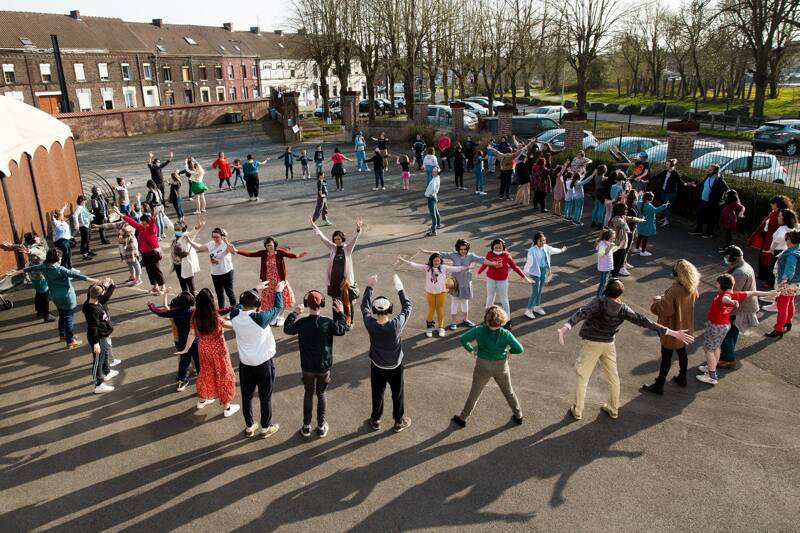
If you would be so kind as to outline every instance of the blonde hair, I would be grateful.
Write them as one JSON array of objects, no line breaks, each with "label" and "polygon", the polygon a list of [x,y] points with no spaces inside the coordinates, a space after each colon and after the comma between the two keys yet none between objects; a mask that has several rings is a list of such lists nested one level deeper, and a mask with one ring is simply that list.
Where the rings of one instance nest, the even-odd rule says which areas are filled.
[{"label": "blonde hair", "polygon": [[674,269],[678,283],[687,289],[690,293],[696,297],[698,296],[698,288],[700,280],[700,274],[694,265],[685,259],[681,259],[675,264]]},{"label": "blonde hair", "polygon": [[496,305],[492,305],[485,310],[484,322],[487,326],[495,328],[501,327],[508,322],[508,316],[502,307]]}]

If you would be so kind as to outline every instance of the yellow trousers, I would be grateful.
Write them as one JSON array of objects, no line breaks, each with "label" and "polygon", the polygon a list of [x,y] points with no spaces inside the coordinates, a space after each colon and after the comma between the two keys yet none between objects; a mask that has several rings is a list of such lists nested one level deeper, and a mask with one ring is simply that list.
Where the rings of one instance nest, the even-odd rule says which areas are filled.
[{"label": "yellow trousers", "polygon": [[445,299],[447,292],[437,293],[439,294],[426,293],[426,298],[428,307],[426,320],[429,328],[434,326],[430,326],[433,322],[434,313],[436,313],[438,320],[438,325],[435,327],[444,328],[444,309]]},{"label": "yellow trousers", "polygon": [[613,342],[599,342],[583,340],[581,349],[575,367],[577,378],[575,393],[575,404],[574,411],[578,416],[582,415],[588,382],[597,363],[601,363],[606,379],[608,387],[608,399],[607,404],[613,414],[618,413],[620,397],[620,384],[617,367],[615,346]]}]

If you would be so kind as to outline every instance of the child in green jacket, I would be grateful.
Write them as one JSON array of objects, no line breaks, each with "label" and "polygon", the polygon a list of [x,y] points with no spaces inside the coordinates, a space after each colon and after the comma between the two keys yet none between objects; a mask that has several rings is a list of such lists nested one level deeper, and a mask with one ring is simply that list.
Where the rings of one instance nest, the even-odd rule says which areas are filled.
[{"label": "child in green jacket", "polygon": [[[524,348],[511,332],[502,327],[508,321],[508,317],[502,307],[491,305],[486,311],[483,324],[469,330],[460,337],[461,344],[467,351],[476,355],[476,361],[470,393],[461,414],[453,417],[453,422],[461,427],[465,427],[467,420],[489,380],[493,378],[500,388],[513,412],[513,421],[517,424],[522,424],[523,419],[520,404],[511,384],[508,360],[511,354],[519,354],[523,352]],[[473,347],[472,342],[477,341],[477,354]]]}]

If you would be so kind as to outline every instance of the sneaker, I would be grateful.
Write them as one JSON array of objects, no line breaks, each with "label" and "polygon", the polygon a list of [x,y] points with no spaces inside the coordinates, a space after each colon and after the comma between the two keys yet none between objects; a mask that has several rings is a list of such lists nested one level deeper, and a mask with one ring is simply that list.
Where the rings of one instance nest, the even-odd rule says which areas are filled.
[{"label": "sneaker", "polygon": [[255,422],[250,426],[246,427],[244,431],[244,435],[249,438],[255,436],[255,435],[258,430],[260,426],[257,422]]},{"label": "sneaker", "polygon": [[706,364],[702,364],[698,366],[698,371],[702,373],[704,373],[708,372],[708,368]]},{"label": "sneaker", "polygon": [[95,387],[94,392],[96,394],[100,394],[112,391],[116,388],[113,386],[105,383],[101,383],[101,384]]},{"label": "sneaker", "polygon": [[279,327],[281,327],[284,325],[285,321],[285,317],[281,316],[280,315],[277,319],[276,325]]},{"label": "sneaker", "polygon": [[81,346],[83,343],[82,341],[76,338],[70,343],[67,343],[67,348],[70,349],[74,349]]},{"label": "sneaker", "polygon": [[141,279],[137,279],[132,285],[134,286],[138,286],[143,284],[143,281]]},{"label": "sneaker", "polygon": [[231,416],[240,410],[240,405],[238,404],[229,404],[227,408],[225,408],[223,413],[225,417],[229,417]]},{"label": "sneaker", "polygon": [[522,425],[523,421],[523,417],[521,416],[512,415],[512,417],[511,417],[513,422],[518,425]]},{"label": "sneaker", "polygon": [[411,421],[410,417],[404,416],[401,420],[396,422],[393,427],[394,434],[395,433],[403,432],[402,431],[411,426]]},{"label": "sneaker", "polygon": [[115,370],[111,370],[110,372],[103,377],[103,381],[108,381],[112,379],[118,375],[120,371]]},{"label": "sneaker", "polygon": [[373,187],[372,189],[373,191],[377,191],[380,189],[377,187]]},{"label": "sneaker", "polygon": [[425,235],[426,237],[435,236],[438,234],[435,232],[428,231]]},{"label": "sneaker", "polygon": [[533,308],[534,313],[535,313],[543,316],[547,314],[541,306],[537,306]]},{"label": "sneaker", "polygon": [[711,385],[715,385],[718,384],[718,380],[710,375],[709,373],[703,373],[705,374],[700,374],[696,376],[696,379],[700,381]]},{"label": "sneaker", "polygon": [[433,329],[431,328],[427,328],[425,332],[426,337],[431,338],[432,338],[433,334]]},{"label": "sneaker", "polygon": [[458,415],[454,415],[451,419],[453,423],[462,428],[466,427],[467,422]]},{"label": "sneaker", "polygon": [[48,323],[56,321],[56,319],[53,315],[49,314],[43,318],[43,322],[46,323]]},{"label": "sneaker", "polygon": [[619,274],[621,276],[626,277],[630,276],[630,272],[625,268],[624,267],[620,269]]},{"label": "sneaker", "polygon": [[114,367],[119,365],[122,361],[119,359],[114,359],[109,363],[109,367]]},{"label": "sneaker", "polygon": [[445,337],[446,335],[446,330],[443,328],[439,328],[438,331],[438,336],[441,337]]},{"label": "sneaker", "polygon": [[329,424],[325,421],[322,426],[317,426],[316,430],[320,438],[323,438],[327,436],[329,429]]},{"label": "sneaker", "polygon": [[384,190],[385,190],[385,187],[382,187],[379,189]]},{"label": "sneaker", "polygon": [[379,420],[374,420],[371,418],[365,419],[365,423],[369,425],[371,429],[375,431],[380,430],[381,425],[381,421]]},{"label": "sneaker", "polygon": [[311,426],[309,425],[303,425],[299,431],[299,433],[302,437],[306,438],[310,438],[311,436]]},{"label": "sneaker", "polygon": [[582,415],[576,413],[575,409],[575,405],[572,405],[568,410],[568,414],[572,416],[575,420],[580,420],[582,419]]},{"label": "sneaker", "polygon": [[334,224],[329,220],[329,219],[325,219],[322,225],[325,226],[330,226]]},{"label": "sneaker", "polygon": [[610,418],[614,420],[618,419],[618,414],[617,412],[613,412],[610,407],[606,404],[601,405],[601,411],[605,412]]},{"label": "sneaker", "polygon": [[205,400],[202,400],[198,401],[197,405],[197,409],[202,409],[208,405],[212,404],[217,400],[213,399],[209,399]]},{"label": "sneaker", "polygon": [[659,395],[663,395],[663,387],[656,384],[657,383],[653,383],[651,384],[646,384],[642,385],[641,390],[644,391],[653,393]]},{"label": "sneaker", "polygon": [[[260,439],[265,439],[275,434],[279,429],[279,424],[272,424],[266,428],[262,428],[259,435]],[[238,411],[238,404],[237,409]]]},{"label": "sneaker", "polygon": [[453,331],[457,330],[458,326],[457,324],[453,323],[449,325],[448,325],[447,329]]},{"label": "sneaker", "polygon": [[460,327],[464,327],[469,328],[475,327],[476,324],[470,320],[465,320],[459,324]]},{"label": "sneaker", "polygon": [[736,367],[736,362],[734,361],[728,361],[720,360],[717,364],[717,368],[730,369],[735,369]]},{"label": "sneaker", "polygon": [[70,268],[72,269],[68,269],[75,273],[80,273],[80,270],[75,268]]},{"label": "sneaker", "polygon": [[669,220],[666,219],[662,221],[661,226],[662,227],[669,227],[670,225],[670,224]]},{"label": "sneaker", "polygon": [[641,251],[639,255],[641,256],[648,257],[654,255],[650,252],[645,250],[646,251]]},{"label": "sneaker", "polygon": [[536,316],[532,310],[528,309],[526,309],[525,313],[524,311],[524,316],[529,319],[534,319],[537,317]]},{"label": "sneaker", "polygon": [[181,392],[185,390],[189,384],[189,383],[188,379],[184,381],[178,381],[176,386],[176,390],[177,392]]}]

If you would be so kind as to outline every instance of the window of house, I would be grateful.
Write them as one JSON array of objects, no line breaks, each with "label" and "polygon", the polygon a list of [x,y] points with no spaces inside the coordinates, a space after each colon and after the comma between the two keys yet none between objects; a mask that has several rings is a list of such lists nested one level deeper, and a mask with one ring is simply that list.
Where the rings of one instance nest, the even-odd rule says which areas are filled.
[{"label": "window of house", "polygon": [[41,79],[43,83],[48,83],[52,81],[51,65],[49,64],[40,64],[39,67],[40,71]]},{"label": "window of house", "polygon": [[109,80],[108,67],[107,63],[98,63],[98,68],[99,76],[101,81],[105,81]]},{"label": "window of house", "polygon": [[26,37],[20,37],[19,39],[22,44],[26,46],[32,46],[33,44],[32,40],[30,38]]},{"label": "window of house", "polygon": [[252,90],[253,98],[258,98],[259,96],[259,91],[258,86],[254,85]]},{"label": "window of house", "polygon": [[100,90],[103,109],[109,110],[114,109],[113,92],[113,88],[101,88]]},{"label": "window of house", "polygon": [[199,71],[200,79],[203,80],[207,80],[207,69],[205,65],[201,65],[200,67],[199,65]]},{"label": "window of house", "polygon": [[121,65],[122,75],[122,79],[128,81],[126,80],[131,80],[131,69],[129,64],[127,63],[122,63]]},{"label": "window of house", "polygon": [[91,93],[89,89],[77,89],[76,91],[78,102],[79,111],[92,111]]},{"label": "window of house", "polygon": [[250,99],[249,98],[249,89],[247,86],[243,86],[245,87],[242,87],[242,96],[244,100]]},{"label": "window of house", "polygon": [[126,108],[136,108],[136,91],[135,87],[123,87],[123,94]]},{"label": "window of house", "polygon": [[5,91],[4,96],[15,99],[21,102],[24,102],[24,95],[22,91]]},{"label": "window of house", "polygon": [[184,92],[184,102],[188,104],[190,104],[194,102],[194,95],[192,89],[185,89]]},{"label": "window of house", "polygon": [[4,80],[6,84],[11,84],[16,83],[15,72],[14,64],[3,64],[2,67],[3,72]]},{"label": "window of house", "polygon": [[164,92],[166,105],[174,105],[175,103],[175,96],[173,91],[169,90],[168,90]]},{"label": "window of house", "polygon": [[251,75],[254,79],[258,77],[258,68],[257,64],[254,63],[252,66]]},{"label": "window of house", "polygon": [[215,68],[215,79],[219,80],[223,79],[223,70],[221,66],[217,65],[213,68]]},{"label": "window of house", "polygon": [[216,89],[216,93],[217,101],[221,101],[220,102],[225,100],[225,94],[224,87],[217,87]]},{"label": "window of house", "polygon": [[201,101],[204,102],[209,102],[211,101],[210,94],[210,89],[207,87],[201,87],[200,90]]},{"label": "window of house", "polygon": [[198,44],[193,38],[186,36],[185,35],[184,40],[190,45],[198,45]]},{"label": "window of house", "polygon": [[241,66],[241,75],[243,79],[247,78],[247,66],[243,64]]},{"label": "window of house", "polygon": [[229,96],[231,101],[233,101],[237,99],[236,96],[236,91],[235,87],[230,87],[229,92]]},{"label": "window of house", "polygon": [[185,65],[181,67],[181,72],[182,80],[183,82],[187,82],[191,81],[191,75],[189,66]]},{"label": "window of house", "polygon": [[234,70],[233,65],[229,64],[228,66],[227,64],[227,75],[229,80],[235,79],[234,78]]},{"label": "window of house", "polygon": [[81,63],[75,63],[74,65],[74,69],[75,77],[76,81],[85,81],[85,76],[84,65]]},{"label": "window of house", "polygon": [[157,44],[156,47],[157,50],[162,53],[166,52],[166,48],[163,45]]},{"label": "window of house", "polygon": [[143,75],[145,80],[152,80],[153,76],[153,71],[152,67],[150,63],[143,63]]},{"label": "window of house", "polygon": [[164,66],[162,69],[162,77],[164,81],[172,81],[171,71],[171,67],[169,66]]},{"label": "window of house", "polygon": [[293,78],[295,77],[295,71],[296,73],[295,69],[291,69],[290,72],[290,77]]}]

